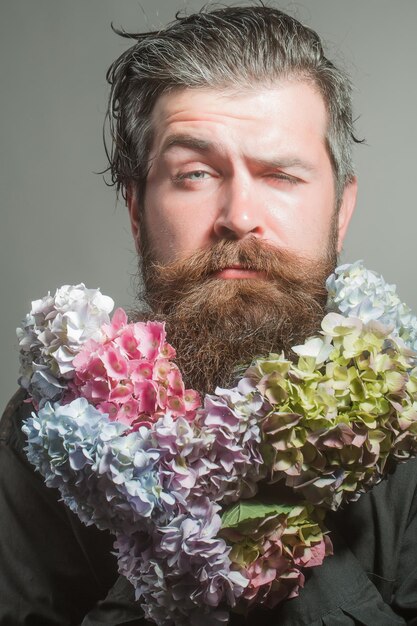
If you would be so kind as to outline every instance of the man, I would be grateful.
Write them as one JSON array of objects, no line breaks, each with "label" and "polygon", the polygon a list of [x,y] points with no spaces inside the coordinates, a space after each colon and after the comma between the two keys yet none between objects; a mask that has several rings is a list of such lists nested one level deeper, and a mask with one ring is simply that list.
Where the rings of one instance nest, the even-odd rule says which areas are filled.
[{"label": "man", "polygon": [[[349,80],[325,58],[317,34],[275,9],[255,7],[221,9],[180,19],[162,32],[130,36],[138,41],[111,66],[108,76],[111,86],[109,117],[113,139],[109,162],[114,184],[125,194],[137,249],[140,255],[148,317],[164,319],[187,384],[206,393],[233,380],[236,366],[259,354],[288,349],[318,330],[326,299],[324,280],[334,267],[355,205],[356,183],[351,160],[353,133]],[[2,419],[2,462],[1,624],[145,624],[129,583],[116,575],[110,536],[83,527],[34,473],[24,457],[20,422],[31,410],[19,394]],[[254,609],[247,618],[233,614],[230,624],[383,625],[417,623],[416,514],[416,462],[400,465],[392,476],[343,511],[328,516],[336,554],[308,573],[300,596],[270,610]]]}]

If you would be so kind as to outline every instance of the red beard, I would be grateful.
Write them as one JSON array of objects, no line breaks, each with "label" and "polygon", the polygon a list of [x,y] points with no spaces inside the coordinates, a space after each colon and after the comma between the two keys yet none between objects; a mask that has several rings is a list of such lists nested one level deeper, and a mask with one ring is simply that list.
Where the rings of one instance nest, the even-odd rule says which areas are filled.
[{"label": "red beard", "polygon": [[[256,238],[252,237],[241,241],[223,240],[208,249],[198,251],[187,259],[163,265],[152,262],[146,253],[143,259],[144,297],[152,312],[150,317],[166,321],[169,342],[177,349],[177,361],[187,386],[204,393],[212,393],[217,385],[228,386],[233,383],[237,366],[249,364],[253,357],[283,351],[291,358],[290,348],[317,332],[324,314],[327,296],[325,280],[335,267],[336,257],[333,245],[325,258],[318,261],[302,259],[292,253],[281,250]],[[216,274],[223,269],[235,265],[261,273],[260,277],[251,279],[216,279]]]}]

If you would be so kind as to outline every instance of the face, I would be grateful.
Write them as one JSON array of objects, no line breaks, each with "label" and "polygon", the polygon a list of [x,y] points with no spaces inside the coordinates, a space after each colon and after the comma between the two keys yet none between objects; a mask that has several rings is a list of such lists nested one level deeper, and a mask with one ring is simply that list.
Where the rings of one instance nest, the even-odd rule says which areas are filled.
[{"label": "face", "polygon": [[327,118],[322,98],[307,83],[288,82],[272,87],[236,93],[197,89],[173,92],[160,98],[153,112],[154,141],[151,152],[151,165],[144,195],[141,223],[135,195],[128,197],[132,226],[139,251],[143,253],[142,273],[145,287],[143,296],[154,316],[165,321],[170,340],[177,350],[177,360],[188,386],[206,392],[233,382],[237,363],[250,363],[254,356],[283,351],[290,356],[291,348],[316,332],[320,325],[326,301],[325,279],[334,268],[336,248],[340,247],[354,204],[355,184],[346,187],[336,220],[334,178],[325,140]]},{"label": "face", "polygon": [[[356,190],[355,180],[345,188],[336,222],[335,217],[335,188],[332,167],[325,142],[327,115],[322,96],[308,82],[288,81],[272,86],[237,92],[208,89],[183,89],[161,96],[155,105],[152,117],[154,139],[150,155],[151,165],[146,185],[143,222],[152,259],[163,264],[188,257],[197,251],[207,249],[222,240],[242,240],[255,237],[283,250],[314,260],[322,258],[328,250],[330,238],[336,238],[339,251],[355,204]],[[252,279],[251,273],[236,266],[224,268],[217,276],[224,279]],[[140,242],[137,200],[133,194],[128,199],[134,237]]]}]

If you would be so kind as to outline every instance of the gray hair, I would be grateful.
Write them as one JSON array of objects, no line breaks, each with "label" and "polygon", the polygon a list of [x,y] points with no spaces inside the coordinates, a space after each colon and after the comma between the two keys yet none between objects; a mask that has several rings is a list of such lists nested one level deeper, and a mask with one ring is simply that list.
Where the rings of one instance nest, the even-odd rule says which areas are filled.
[{"label": "gray hair", "polygon": [[177,14],[175,21],[162,30],[137,34],[117,31],[122,36],[136,40],[135,44],[124,52],[110,67],[107,73],[107,79],[111,86],[107,116],[111,137],[111,148],[107,150],[112,183],[125,195],[127,187],[133,182],[142,196],[149,165],[149,153],[152,142],[151,114],[156,101],[163,93],[178,88],[210,87],[223,89],[249,87],[284,79],[297,79],[310,81],[322,95],[328,112],[328,123],[326,142],[334,173],[337,200],[339,200],[345,186],[353,178],[352,144],[357,141],[353,133],[351,86],[348,76],[325,57],[320,39],[317,33],[282,11],[261,5],[246,7],[227,7],[209,11],[203,9],[197,13],[182,17]]}]

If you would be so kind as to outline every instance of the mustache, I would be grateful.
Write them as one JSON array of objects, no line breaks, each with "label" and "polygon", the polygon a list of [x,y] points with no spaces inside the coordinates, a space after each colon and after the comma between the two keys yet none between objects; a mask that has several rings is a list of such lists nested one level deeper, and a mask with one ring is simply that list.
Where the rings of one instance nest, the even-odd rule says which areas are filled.
[{"label": "mustache", "polygon": [[167,265],[153,264],[154,270],[169,274],[171,270],[177,274],[183,267],[186,272],[189,280],[199,280],[210,278],[215,274],[228,267],[238,266],[246,270],[261,272],[269,278],[286,275],[286,267],[288,268],[294,257],[289,252],[275,248],[269,244],[253,238],[238,242],[226,240],[218,242],[208,249],[199,250],[187,259],[175,261],[171,264]]},{"label": "mustache", "polygon": [[274,245],[253,236],[244,240],[237,241],[231,240],[222,240],[205,249],[200,249],[187,258],[174,261],[168,264],[162,264],[149,260],[144,262],[144,280],[146,292],[162,289],[170,290],[175,285],[177,296],[183,282],[183,288],[187,291],[192,287],[207,281],[216,280],[216,274],[226,268],[238,267],[244,270],[259,272],[264,280],[276,283],[283,289],[290,292],[299,287],[305,287],[306,282],[312,281],[309,286],[310,293],[316,289],[319,294],[325,292],[324,281],[333,269],[335,260],[333,256],[328,253],[324,259],[314,259],[302,258],[290,251],[278,248]]}]

